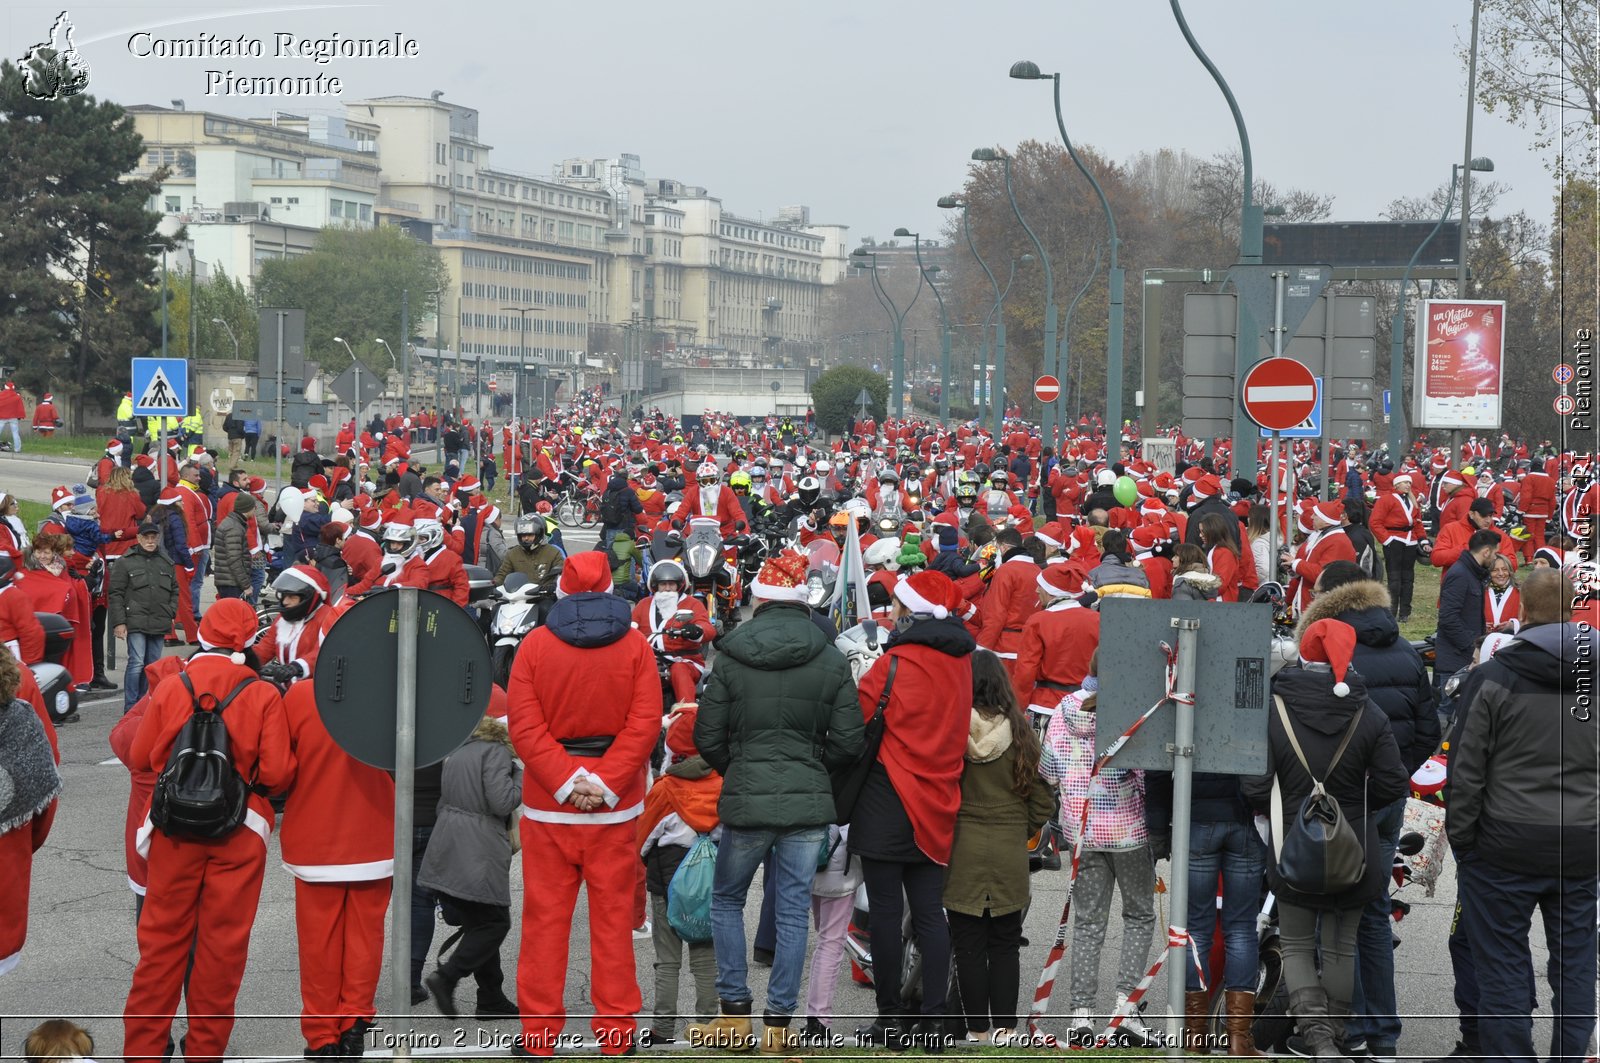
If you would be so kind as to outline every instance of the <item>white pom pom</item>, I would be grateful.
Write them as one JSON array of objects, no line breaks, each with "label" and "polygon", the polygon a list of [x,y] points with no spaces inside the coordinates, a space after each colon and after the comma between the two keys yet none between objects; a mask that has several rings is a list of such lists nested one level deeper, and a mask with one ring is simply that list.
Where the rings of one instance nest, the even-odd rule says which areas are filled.
[{"label": "white pom pom", "polygon": [[241,652],[234,652],[229,655],[230,661],[236,665],[243,665],[246,659],[244,654]]},{"label": "white pom pom", "polygon": [[933,610],[933,615],[935,619],[942,620],[948,618],[949,614],[948,610],[942,606],[936,606]]},{"label": "white pom pom", "polygon": [[1343,681],[1334,683],[1333,690],[1334,695],[1342,698],[1347,696],[1350,692],[1350,687]]}]

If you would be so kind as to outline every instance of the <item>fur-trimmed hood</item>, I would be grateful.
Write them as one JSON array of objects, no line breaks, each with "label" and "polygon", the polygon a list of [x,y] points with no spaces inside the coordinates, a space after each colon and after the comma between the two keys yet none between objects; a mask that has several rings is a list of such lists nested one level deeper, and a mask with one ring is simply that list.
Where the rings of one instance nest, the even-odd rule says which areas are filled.
[{"label": "fur-trimmed hood", "polygon": [[469,739],[501,744],[516,755],[510,739],[507,726],[494,717],[486,715],[479,721]]},{"label": "fur-trimmed hood", "polygon": [[1376,609],[1391,610],[1391,598],[1384,583],[1372,580],[1358,580],[1341,586],[1314,598],[1302,615],[1296,626],[1295,639],[1299,641],[1308,627],[1319,620],[1338,618],[1341,614],[1356,613]]}]

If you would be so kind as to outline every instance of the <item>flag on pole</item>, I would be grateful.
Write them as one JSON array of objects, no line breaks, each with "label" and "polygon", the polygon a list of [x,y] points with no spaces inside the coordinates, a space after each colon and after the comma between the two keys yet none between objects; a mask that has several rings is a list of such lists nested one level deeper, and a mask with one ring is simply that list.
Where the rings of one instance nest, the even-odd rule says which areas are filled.
[{"label": "flag on pole", "polygon": [[[867,584],[859,530],[855,519],[848,521],[845,547],[841,554],[836,583],[829,605],[829,615],[839,632],[872,618],[867,593]],[[850,602],[852,592],[855,599],[854,608]]]}]

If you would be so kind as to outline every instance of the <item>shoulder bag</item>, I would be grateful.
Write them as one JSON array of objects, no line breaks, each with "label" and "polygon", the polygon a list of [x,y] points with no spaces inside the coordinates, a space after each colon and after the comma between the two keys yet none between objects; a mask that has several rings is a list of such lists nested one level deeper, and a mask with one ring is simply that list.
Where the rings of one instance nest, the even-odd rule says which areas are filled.
[{"label": "shoulder bag", "polygon": [[872,766],[877,760],[886,724],[885,711],[889,702],[898,664],[898,657],[890,654],[887,678],[873,715],[865,723],[863,752],[855,762],[831,772],[831,781],[836,811],[836,822],[841,825],[848,824]]}]

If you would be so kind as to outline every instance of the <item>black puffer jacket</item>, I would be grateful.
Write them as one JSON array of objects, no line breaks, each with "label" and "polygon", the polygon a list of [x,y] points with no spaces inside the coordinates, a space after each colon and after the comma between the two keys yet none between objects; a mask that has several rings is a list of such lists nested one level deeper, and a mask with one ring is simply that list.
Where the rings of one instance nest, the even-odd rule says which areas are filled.
[{"label": "black puffer jacket", "polygon": [[1352,663],[1366,684],[1368,695],[1388,718],[1407,773],[1414,773],[1438,748],[1440,737],[1435,694],[1423,661],[1407,640],[1400,639],[1387,588],[1379,582],[1362,580],[1340,586],[1315,598],[1301,617],[1296,634],[1297,642],[1309,625],[1323,619],[1338,619],[1355,629],[1357,642]]},{"label": "black puffer jacket", "polygon": [[1580,662],[1593,662],[1600,651],[1595,631],[1570,622],[1529,627],[1475,670],[1470,701],[1462,701],[1465,722],[1451,754],[1447,825],[1449,840],[1462,856],[1530,876],[1592,877],[1600,849],[1600,771],[1600,743],[1591,696],[1582,694]]},{"label": "black puffer jacket", "polygon": [[[1282,902],[1308,908],[1345,909],[1364,905],[1382,894],[1391,870],[1381,862],[1376,821],[1369,815],[1408,794],[1408,779],[1386,715],[1368,700],[1365,682],[1353,668],[1345,674],[1350,693],[1343,697],[1334,696],[1332,672],[1325,666],[1289,666],[1278,673],[1272,681],[1272,693],[1283,698],[1300,744],[1311,767],[1323,775],[1356,711],[1364,713],[1355,735],[1335,769],[1322,780],[1363,842],[1369,856],[1363,881],[1340,894],[1306,895],[1289,888],[1277,871],[1275,852],[1269,855],[1269,883]],[[1256,812],[1269,815],[1274,772],[1280,782],[1285,822],[1294,816],[1312,788],[1312,779],[1295,754],[1275,708],[1269,711],[1269,760],[1272,770],[1263,776],[1242,780],[1242,792]]]}]

